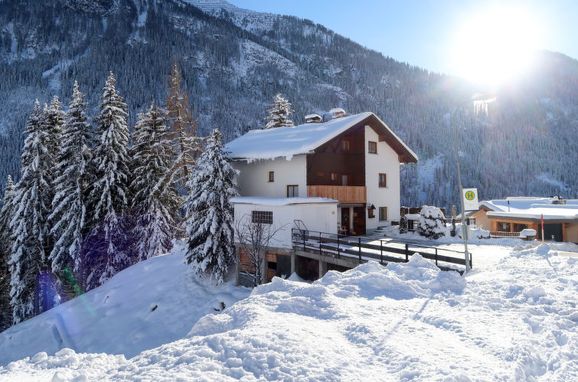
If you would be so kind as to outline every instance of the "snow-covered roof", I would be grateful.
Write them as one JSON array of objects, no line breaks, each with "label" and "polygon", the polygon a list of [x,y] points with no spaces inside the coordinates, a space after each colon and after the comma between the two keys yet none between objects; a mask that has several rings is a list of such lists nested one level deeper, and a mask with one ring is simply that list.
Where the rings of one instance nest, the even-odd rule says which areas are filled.
[{"label": "snow-covered roof", "polygon": [[516,218],[523,219],[541,219],[542,214],[545,220],[574,220],[578,221],[578,199],[569,199],[565,200],[565,204],[553,204],[558,200],[557,198],[537,197],[508,197],[510,198],[485,201],[480,202],[480,207],[488,209],[487,215],[491,217]]},{"label": "snow-covered roof", "polygon": [[292,127],[284,127],[268,129],[260,129],[252,130],[240,137],[226,144],[226,150],[232,159],[253,160],[282,158],[284,157],[289,160],[296,155],[311,153],[317,148],[351,128],[366,122],[379,131],[380,135],[398,154],[403,163],[417,162],[417,155],[410,149],[403,142],[391,129],[374,114],[371,111],[330,120],[322,123],[308,123]]},{"label": "snow-covered roof", "polygon": [[298,197],[284,198],[262,197],[235,197],[230,199],[233,204],[248,204],[266,206],[283,206],[299,204],[310,204],[333,203],[338,203],[338,201],[334,199],[318,197]]}]

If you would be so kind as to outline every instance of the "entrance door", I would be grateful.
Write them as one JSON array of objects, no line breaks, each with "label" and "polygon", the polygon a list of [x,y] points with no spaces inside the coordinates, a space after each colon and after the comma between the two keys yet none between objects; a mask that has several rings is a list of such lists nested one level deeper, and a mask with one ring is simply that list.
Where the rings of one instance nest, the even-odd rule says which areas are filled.
[{"label": "entrance door", "polygon": [[348,207],[345,207],[341,208],[341,228],[344,233],[345,231],[348,236],[350,233],[349,229],[350,225],[350,208]]},{"label": "entrance door", "polygon": [[562,224],[545,224],[544,227],[544,239],[547,240],[551,240],[559,242],[563,241],[563,231]]},{"label": "entrance door", "polygon": [[363,235],[366,233],[365,226],[365,207],[354,207],[354,213],[353,224],[354,234],[357,235]]}]

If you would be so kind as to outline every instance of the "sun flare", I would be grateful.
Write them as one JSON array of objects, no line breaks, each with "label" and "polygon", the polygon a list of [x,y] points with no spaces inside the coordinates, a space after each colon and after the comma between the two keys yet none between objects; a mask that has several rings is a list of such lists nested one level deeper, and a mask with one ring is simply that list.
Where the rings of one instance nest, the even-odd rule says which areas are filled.
[{"label": "sun flare", "polygon": [[497,7],[478,12],[472,18],[467,18],[455,34],[454,56],[452,61],[456,73],[476,83],[496,87],[525,73],[531,67],[535,51],[540,47],[543,32],[538,19],[525,9]]}]

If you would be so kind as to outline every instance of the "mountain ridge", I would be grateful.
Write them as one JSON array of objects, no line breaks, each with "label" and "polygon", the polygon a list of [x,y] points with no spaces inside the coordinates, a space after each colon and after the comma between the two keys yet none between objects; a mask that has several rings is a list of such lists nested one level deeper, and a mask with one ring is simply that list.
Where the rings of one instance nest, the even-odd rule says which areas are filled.
[{"label": "mountain ridge", "polygon": [[67,103],[73,80],[77,79],[88,97],[92,110],[96,108],[106,73],[113,69],[119,78],[119,88],[129,103],[131,120],[153,100],[163,104],[166,98],[166,85],[171,62],[176,59],[182,67],[185,85],[203,134],[215,127],[221,128],[228,140],[260,125],[273,94],[283,92],[294,104],[296,121],[300,123],[305,114],[341,107],[352,113],[374,111],[423,159],[418,166],[406,166],[402,172],[403,185],[402,200],[406,205],[435,204],[447,207],[456,203],[455,157],[451,138],[456,129],[462,153],[468,160],[463,163],[464,185],[479,187],[482,199],[512,195],[554,195],[576,196],[578,170],[566,166],[561,162],[577,160],[578,144],[571,138],[578,135],[578,63],[573,59],[549,52],[540,53],[540,67],[526,80],[499,93],[487,116],[474,114],[470,99],[476,89],[465,81],[403,63],[366,48],[314,22],[294,17],[242,10],[223,1],[175,0],[100,0],[96,2],[81,0],[49,0],[41,4],[27,0],[26,17],[18,13],[22,1],[4,0],[0,5],[0,70],[0,75],[5,79],[0,86],[0,129],[5,131],[0,140],[0,185],[8,174],[17,175],[22,129],[34,98],[46,101],[51,94],[57,94]]}]

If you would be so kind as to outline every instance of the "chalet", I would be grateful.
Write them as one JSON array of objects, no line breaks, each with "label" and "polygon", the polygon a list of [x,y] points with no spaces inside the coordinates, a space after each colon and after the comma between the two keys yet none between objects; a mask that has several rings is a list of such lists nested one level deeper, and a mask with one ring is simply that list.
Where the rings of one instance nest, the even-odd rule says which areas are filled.
[{"label": "chalet", "polygon": [[549,198],[527,197],[507,197],[509,198],[485,201],[481,201],[479,210],[470,216],[475,219],[477,226],[488,230],[495,236],[503,236],[516,235],[525,228],[536,229],[538,239],[541,239],[542,231],[542,220],[544,224],[544,239],[548,240],[572,242],[578,243],[578,200],[567,200],[556,197]]},{"label": "chalet", "polygon": [[[308,115],[304,124],[298,126],[253,130],[229,143],[226,148],[235,168],[239,171],[238,182],[240,197],[233,200],[236,221],[247,215],[254,222],[260,222],[285,228],[289,233],[292,228],[302,226],[309,230],[350,235],[364,235],[400,219],[400,165],[406,163],[416,163],[418,159],[411,149],[375,114],[368,112],[347,116],[342,109],[333,109],[330,116]],[[269,270],[276,267],[277,257],[282,255],[283,250],[290,250],[292,246],[290,234],[281,232],[272,247],[278,248],[275,256],[268,255]],[[283,273],[277,268],[277,274]]]}]

